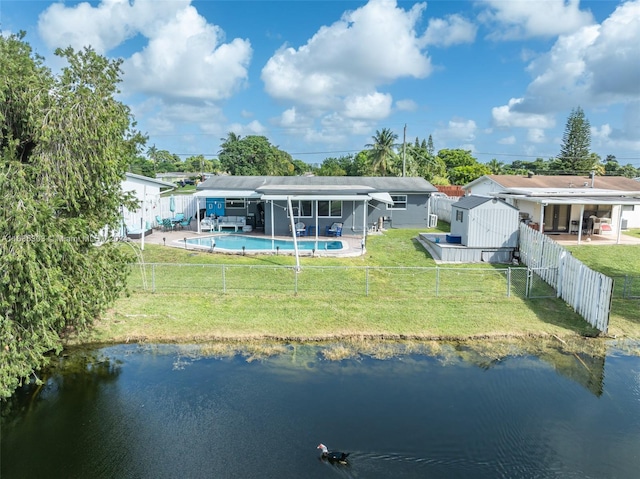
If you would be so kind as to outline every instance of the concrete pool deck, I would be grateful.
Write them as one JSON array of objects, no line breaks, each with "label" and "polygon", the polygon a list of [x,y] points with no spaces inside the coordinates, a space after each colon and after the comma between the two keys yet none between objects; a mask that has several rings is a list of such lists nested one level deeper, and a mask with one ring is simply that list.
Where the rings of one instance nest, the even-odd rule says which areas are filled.
[{"label": "concrete pool deck", "polygon": [[[144,238],[145,244],[153,244],[184,249],[184,239],[197,238],[201,238],[223,234],[234,234],[250,236],[266,239],[271,239],[271,237],[254,231],[250,233],[230,233],[226,232],[222,233],[199,233],[189,230],[167,231],[158,230],[154,229],[152,233]],[[339,250],[319,250],[314,252],[306,250],[299,250],[299,256],[346,257],[352,257],[359,256],[365,253],[367,250],[362,248],[362,236],[354,236],[328,237],[320,235],[316,238],[320,241],[330,241],[341,240],[346,247]],[[262,254],[266,255],[275,254],[274,252],[266,250],[258,252],[246,252],[247,255],[251,255]],[[187,249],[198,251],[210,251],[209,249],[201,247],[194,247],[187,245]],[[242,251],[234,252],[213,251],[214,253],[221,254],[242,254]],[[275,236],[274,239],[285,240],[292,240],[291,236]],[[294,255],[293,250],[284,251],[280,249],[279,254],[286,255]],[[299,240],[311,240],[316,237],[300,237]],[[131,241],[137,244],[141,244],[141,239],[136,239]]]}]

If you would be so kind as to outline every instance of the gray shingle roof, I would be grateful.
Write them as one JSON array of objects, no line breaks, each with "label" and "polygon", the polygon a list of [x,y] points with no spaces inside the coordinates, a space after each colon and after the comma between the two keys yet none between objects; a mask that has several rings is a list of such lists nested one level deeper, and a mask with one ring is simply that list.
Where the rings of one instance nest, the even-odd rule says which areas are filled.
[{"label": "gray shingle roof", "polygon": [[463,209],[469,210],[481,205],[487,202],[495,200],[503,204],[512,207],[504,201],[496,198],[483,196],[473,195],[463,197],[458,201],[452,205],[458,208]]},{"label": "gray shingle roof", "polygon": [[357,177],[341,176],[337,177],[317,176],[214,176],[198,185],[197,190],[217,189],[224,190],[254,190],[262,192],[274,191],[283,192],[289,189],[298,193],[330,191],[334,193],[341,192],[364,192],[368,191],[381,192],[416,193],[426,193],[438,191],[437,189],[423,178],[413,177]]}]

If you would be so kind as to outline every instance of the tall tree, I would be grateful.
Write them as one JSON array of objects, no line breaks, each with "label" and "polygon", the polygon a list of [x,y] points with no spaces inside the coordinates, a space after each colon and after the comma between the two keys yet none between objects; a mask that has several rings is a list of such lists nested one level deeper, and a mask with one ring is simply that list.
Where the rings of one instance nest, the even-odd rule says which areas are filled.
[{"label": "tall tree", "polygon": [[77,52],[71,49],[55,51],[69,63],[58,75],[53,75],[33,53],[21,34],[5,37],[0,35],[0,122],[2,130],[0,145],[0,203],[2,207],[0,218],[0,397],[10,395],[17,385],[45,363],[45,352],[61,350],[61,336],[67,331],[85,329],[116,299],[125,286],[130,258],[119,244],[108,242],[98,247],[96,241],[105,225],[116,230],[120,221],[121,204],[133,205],[122,195],[121,182],[132,154],[132,119],[127,107],[114,99],[120,74],[119,61],[110,61],[88,49]]},{"label": "tall tree", "polygon": [[435,152],[434,147],[433,139],[431,133],[428,138],[427,144],[426,147],[427,153],[432,156],[433,156]]},{"label": "tall tree", "polygon": [[396,151],[398,135],[392,132],[390,129],[385,128],[377,131],[372,138],[374,142],[365,146],[369,149],[369,156],[373,173],[383,176],[387,176],[395,171],[395,163],[397,159]]},{"label": "tall tree", "polygon": [[590,124],[583,111],[579,106],[572,110],[565,127],[560,153],[557,158],[558,162],[557,167],[565,172],[574,174],[587,173],[595,168],[594,158],[590,156],[590,144],[591,140],[590,131]]},{"label": "tall tree", "polygon": [[295,167],[291,156],[270,143],[266,137],[262,136],[251,135],[240,139],[231,138],[232,132],[228,138],[223,142],[218,156],[223,170],[232,175],[267,175],[274,176],[278,175],[287,176],[294,174]]}]

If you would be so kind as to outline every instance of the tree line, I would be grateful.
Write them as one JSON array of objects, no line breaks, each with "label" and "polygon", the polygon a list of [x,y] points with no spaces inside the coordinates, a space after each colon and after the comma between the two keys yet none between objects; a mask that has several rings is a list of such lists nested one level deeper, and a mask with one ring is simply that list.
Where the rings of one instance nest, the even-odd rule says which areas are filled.
[{"label": "tree line", "polygon": [[494,159],[486,163],[479,162],[469,150],[455,149],[441,149],[436,154],[431,134],[426,139],[417,137],[413,142],[399,143],[397,134],[387,128],[376,131],[371,143],[358,153],[326,158],[320,165],[313,165],[292,158],[290,154],[273,145],[263,136],[241,136],[231,132],[223,140],[217,159],[207,160],[201,155],[189,157],[184,161],[165,150],[157,150],[154,145],[148,149],[146,157],[138,155],[131,164],[130,171],[151,176],[163,172],[204,172],[234,175],[265,175],[280,176],[301,175],[309,173],[320,176],[403,176],[422,177],[435,185],[464,185],[486,174],[524,175],[530,173],[556,175],[589,175],[592,171],[599,175],[614,175],[632,178],[640,175],[640,169],[630,164],[622,166],[613,155],[609,155],[603,160],[595,153],[590,151],[590,125],[581,108],[577,106],[568,117],[560,151],[557,157],[548,159],[538,158],[532,161],[516,160],[508,164]]}]

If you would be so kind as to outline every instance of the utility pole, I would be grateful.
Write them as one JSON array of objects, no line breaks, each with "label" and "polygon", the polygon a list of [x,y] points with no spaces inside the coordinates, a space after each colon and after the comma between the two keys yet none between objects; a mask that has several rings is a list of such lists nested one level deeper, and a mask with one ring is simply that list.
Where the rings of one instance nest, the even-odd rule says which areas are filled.
[{"label": "utility pole", "polygon": [[404,127],[403,142],[403,149],[402,153],[403,163],[403,167],[402,176],[405,177],[406,175],[406,129],[407,127],[405,123]]}]

